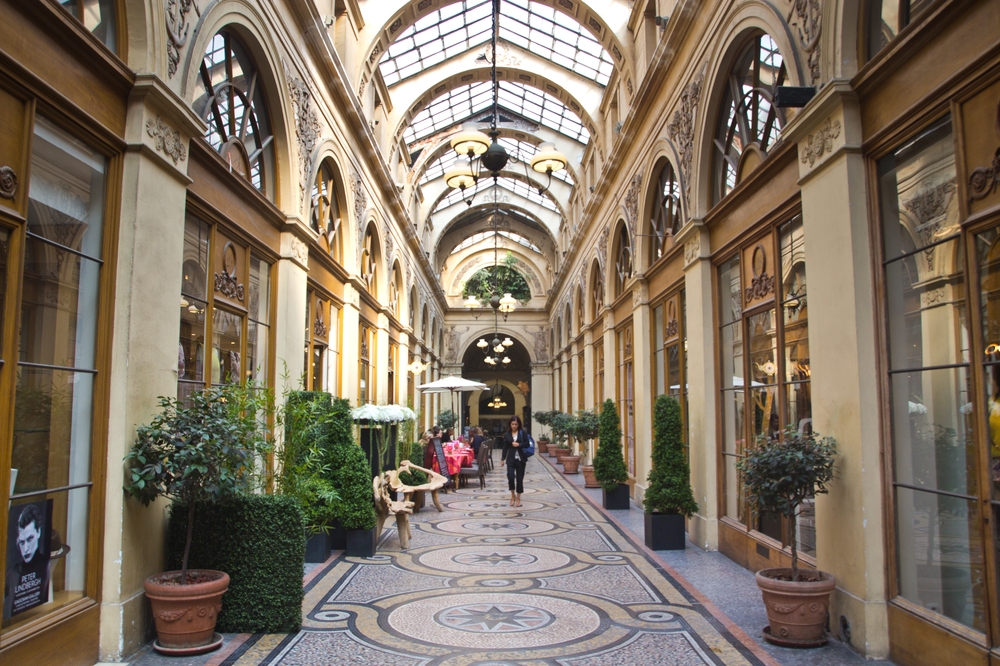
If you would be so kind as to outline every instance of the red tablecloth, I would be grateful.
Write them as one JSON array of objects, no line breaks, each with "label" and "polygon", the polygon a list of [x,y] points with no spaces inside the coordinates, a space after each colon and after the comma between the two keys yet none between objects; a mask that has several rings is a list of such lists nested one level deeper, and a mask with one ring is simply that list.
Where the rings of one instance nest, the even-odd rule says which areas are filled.
[{"label": "red tablecloth", "polygon": [[446,458],[449,470],[448,471],[449,475],[454,475],[459,474],[465,457],[462,453],[445,453]]}]

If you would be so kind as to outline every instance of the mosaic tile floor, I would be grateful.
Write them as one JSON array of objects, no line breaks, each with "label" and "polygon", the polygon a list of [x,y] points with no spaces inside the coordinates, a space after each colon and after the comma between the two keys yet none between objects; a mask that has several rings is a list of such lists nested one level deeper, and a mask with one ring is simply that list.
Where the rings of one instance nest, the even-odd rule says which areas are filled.
[{"label": "mosaic tile floor", "polygon": [[506,480],[502,467],[487,477],[487,488],[470,487],[442,497],[446,512],[425,508],[413,517],[411,549],[401,552],[395,531],[387,531],[373,559],[341,558],[313,571],[307,578],[302,631],[294,636],[235,636],[220,653],[200,663],[212,666],[326,666],[331,664],[441,666],[601,666],[771,664],[777,663],[677,575],[648,556],[631,535],[613,523],[551,465],[537,457],[528,465],[522,508],[509,507]]}]

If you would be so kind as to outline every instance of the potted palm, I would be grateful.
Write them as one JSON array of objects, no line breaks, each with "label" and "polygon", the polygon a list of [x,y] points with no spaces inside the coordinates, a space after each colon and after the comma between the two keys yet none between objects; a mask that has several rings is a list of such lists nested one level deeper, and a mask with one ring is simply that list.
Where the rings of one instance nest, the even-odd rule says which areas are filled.
[{"label": "potted palm", "polygon": [[260,461],[269,448],[269,437],[258,417],[272,404],[265,392],[249,387],[226,385],[191,394],[187,404],[172,398],[160,397],[161,412],[148,424],[138,428],[135,442],[125,459],[128,466],[124,488],[125,493],[147,505],[161,497],[170,499],[184,507],[187,513],[186,536],[180,570],[155,574],[144,581],[146,595],[151,604],[158,638],[153,645],[158,651],[174,654],[197,654],[215,649],[222,645],[222,637],[215,633],[216,619],[229,584],[229,575],[221,571],[188,569],[196,507],[201,502],[217,502],[233,494],[260,488]]},{"label": "potted palm", "polygon": [[624,459],[621,442],[622,436],[617,409],[613,401],[608,398],[603,405],[599,419],[599,435],[600,445],[594,458],[595,475],[602,489],[603,505],[606,510],[630,509],[629,499],[628,474]]},{"label": "potted palm", "polygon": [[756,582],[761,590],[770,625],[763,630],[765,638],[775,644],[796,647],[812,647],[826,644],[825,630],[830,596],[836,584],[834,576],[826,572],[800,569],[797,548],[795,520],[804,501],[818,494],[825,494],[834,476],[835,439],[827,438],[817,439],[813,433],[803,433],[789,426],[781,439],[761,440],[736,464],[749,498],[759,512],[767,511],[783,515],[793,528],[788,530],[792,567],[765,569],[756,572]]},{"label": "potted palm", "polygon": [[645,517],[645,543],[651,550],[685,550],[685,517],[689,517],[698,510],[690,483],[690,470],[683,448],[680,404],[673,398],[661,394],[654,404],[654,435],[652,447],[652,468],[648,477],[648,487],[643,498]]},{"label": "potted palm", "polygon": [[581,443],[581,465],[579,469],[584,475],[586,487],[594,488],[599,487],[592,463],[592,455],[591,450],[593,439],[597,437],[599,430],[599,416],[592,410],[579,410],[574,420],[571,434]]}]

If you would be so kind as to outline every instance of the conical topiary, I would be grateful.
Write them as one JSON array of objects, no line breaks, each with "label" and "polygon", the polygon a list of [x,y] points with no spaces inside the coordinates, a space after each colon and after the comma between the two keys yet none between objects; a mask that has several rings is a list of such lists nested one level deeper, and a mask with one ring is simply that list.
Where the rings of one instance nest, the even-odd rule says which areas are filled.
[{"label": "conical topiary", "polygon": [[619,422],[619,416],[613,401],[609,399],[604,402],[600,416],[599,438],[600,442],[598,450],[594,458],[594,467],[596,478],[604,490],[610,492],[628,480],[628,474],[621,445],[622,433]]},{"label": "conical topiary", "polygon": [[652,447],[652,468],[648,477],[648,487],[643,498],[645,513],[681,514],[689,517],[698,510],[690,483],[690,468],[684,454],[681,427],[681,409],[679,403],[673,398],[661,394],[655,401],[654,410],[654,437]]},{"label": "conical topiary", "polygon": [[323,444],[325,457],[333,476],[332,480],[340,499],[336,516],[346,529],[368,530],[375,527],[377,519],[375,514],[371,470],[366,456],[355,440],[349,402],[343,399],[334,399],[329,418],[323,422]]}]

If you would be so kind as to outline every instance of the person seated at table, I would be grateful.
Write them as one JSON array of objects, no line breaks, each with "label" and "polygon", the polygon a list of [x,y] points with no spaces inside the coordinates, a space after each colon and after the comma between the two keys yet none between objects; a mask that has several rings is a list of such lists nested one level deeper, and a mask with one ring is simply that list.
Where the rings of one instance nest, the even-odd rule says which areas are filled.
[{"label": "person seated at table", "polygon": [[471,446],[475,454],[477,461],[478,459],[479,452],[483,439],[482,430],[477,426],[473,426],[470,430],[469,434],[471,439]]},{"label": "person seated at table", "polygon": [[452,443],[451,433],[451,429],[445,429],[442,434],[442,443]]}]

